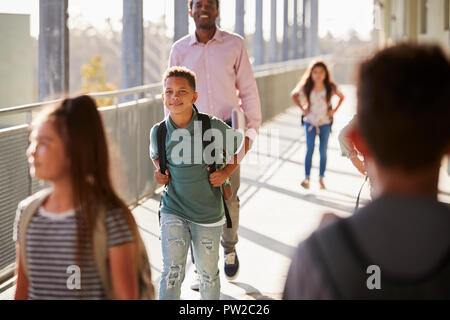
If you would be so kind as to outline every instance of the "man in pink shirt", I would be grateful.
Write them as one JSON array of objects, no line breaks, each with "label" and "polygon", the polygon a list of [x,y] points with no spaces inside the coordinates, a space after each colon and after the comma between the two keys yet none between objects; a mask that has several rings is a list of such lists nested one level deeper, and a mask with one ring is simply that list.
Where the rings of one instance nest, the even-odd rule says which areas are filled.
[{"label": "man in pink shirt", "polygon": [[[189,15],[195,20],[196,32],[179,40],[172,47],[169,60],[169,66],[184,66],[194,71],[197,78],[197,91],[199,95],[196,105],[200,112],[211,114],[224,121],[231,126],[231,116],[233,108],[239,108],[243,111],[246,121],[246,129],[245,148],[249,148],[256,137],[262,121],[261,109],[259,96],[251,65],[249,61],[243,38],[238,35],[224,31],[216,26],[216,20],[219,15],[219,0],[188,0]],[[225,254],[225,265],[224,270],[227,279],[232,280],[237,277],[239,269],[239,263],[235,247],[238,241],[237,233],[239,221],[239,200],[237,193],[240,183],[240,170],[238,167],[231,177],[233,192],[232,198],[226,202],[232,221],[232,228],[224,227],[221,241]],[[198,282],[190,287],[198,290]]]}]

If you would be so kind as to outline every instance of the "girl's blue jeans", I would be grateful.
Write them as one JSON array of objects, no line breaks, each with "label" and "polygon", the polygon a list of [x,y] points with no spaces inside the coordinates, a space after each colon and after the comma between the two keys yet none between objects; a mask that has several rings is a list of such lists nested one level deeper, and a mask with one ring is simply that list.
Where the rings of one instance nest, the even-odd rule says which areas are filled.
[{"label": "girl's blue jeans", "polygon": [[[319,127],[319,141],[320,163],[319,174],[320,178],[323,178],[325,173],[327,160],[327,151],[328,141],[331,131],[331,124],[326,124]],[[312,163],[312,159],[314,151],[315,146],[316,130],[314,127],[310,130],[311,124],[305,122],[306,141],[306,145],[307,149],[305,159],[305,177],[310,179],[310,175]]]},{"label": "girl's blue jeans", "polygon": [[200,281],[200,292],[202,300],[219,300],[220,296],[220,281],[218,264],[220,240],[223,229],[223,226],[213,227],[205,227],[194,223],[175,215],[162,213],[161,216],[161,235],[163,259],[163,270],[160,281],[159,300],[180,300],[181,286],[185,276],[185,271],[187,256],[191,240],[193,245],[193,250],[196,268]]}]

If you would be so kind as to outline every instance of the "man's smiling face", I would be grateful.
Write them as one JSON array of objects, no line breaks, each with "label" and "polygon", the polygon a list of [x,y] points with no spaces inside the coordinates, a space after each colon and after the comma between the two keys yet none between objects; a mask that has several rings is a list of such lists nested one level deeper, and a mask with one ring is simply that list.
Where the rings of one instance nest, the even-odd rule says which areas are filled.
[{"label": "man's smiling face", "polygon": [[194,0],[190,11],[190,15],[194,20],[197,29],[211,29],[215,28],[216,24],[216,20],[219,15],[219,9],[218,11],[216,0]]}]

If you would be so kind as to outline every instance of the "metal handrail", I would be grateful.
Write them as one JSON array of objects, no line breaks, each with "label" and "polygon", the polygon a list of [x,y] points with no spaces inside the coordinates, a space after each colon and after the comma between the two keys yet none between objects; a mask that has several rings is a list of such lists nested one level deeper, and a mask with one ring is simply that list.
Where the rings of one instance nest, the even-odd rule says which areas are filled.
[{"label": "metal handrail", "polygon": [[[285,61],[284,61],[256,66],[253,69],[256,77],[278,72],[281,70],[286,71],[297,68],[301,65],[307,66],[311,62],[312,57],[298,59]],[[94,98],[116,97],[135,94],[139,93],[150,92],[157,90],[161,90],[162,84],[160,83],[152,83],[150,84],[124,89],[109,91],[88,93],[88,95]],[[43,107],[47,105],[60,102],[63,99],[57,99],[48,101],[40,102],[4,108],[0,108],[0,116],[29,112]],[[312,58],[328,61],[331,59],[332,55],[325,55],[314,57]]]},{"label": "metal handrail", "polygon": [[[90,93],[86,94],[94,98],[115,97],[147,92],[152,92],[156,90],[160,90],[162,86],[160,83],[153,83],[151,84],[124,89],[111,91],[97,92]],[[0,109],[0,116],[10,115],[15,114],[28,112],[36,110],[50,104],[58,103],[64,99],[57,99],[48,101],[34,103],[11,107]]]},{"label": "metal handrail", "polygon": [[279,72],[280,70],[287,71],[299,68],[299,66],[306,67],[310,64],[312,60],[330,61],[333,57],[332,53],[327,55],[324,55],[312,57],[303,58],[284,61],[260,65],[254,67],[253,69],[256,77],[260,76],[263,74],[270,74]]}]

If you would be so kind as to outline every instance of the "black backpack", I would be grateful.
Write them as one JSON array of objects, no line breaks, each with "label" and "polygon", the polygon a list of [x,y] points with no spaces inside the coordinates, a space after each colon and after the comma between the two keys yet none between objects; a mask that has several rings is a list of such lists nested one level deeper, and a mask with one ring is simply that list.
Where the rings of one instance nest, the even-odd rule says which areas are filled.
[{"label": "black backpack", "polygon": [[[167,168],[167,162],[166,147],[165,142],[167,133],[166,120],[164,120],[159,123],[159,126],[157,132],[157,143],[159,158],[160,171],[164,174]],[[202,123],[202,136],[203,150],[209,145],[214,142],[214,136],[211,137],[211,141],[206,141],[203,139],[204,135],[207,130],[211,129],[211,120],[209,115],[203,113],[199,113],[195,105],[193,107],[197,113],[199,119]],[[231,219],[225,200],[222,195],[222,199],[224,207],[227,225],[227,228],[232,228],[232,223]],[[216,170],[216,164],[214,163],[209,166],[210,170],[209,172],[212,173]],[[168,187],[166,184],[164,192],[168,192]],[[160,208],[158,212],[159,219],[161,217]],[[213,157],[215,152],[213,148],[212,155]],[[161,199],[159,208],[161,207],[162,199]]]}]

